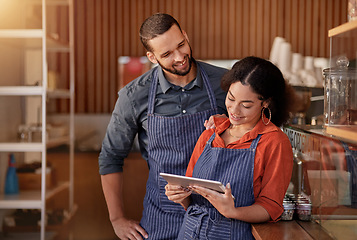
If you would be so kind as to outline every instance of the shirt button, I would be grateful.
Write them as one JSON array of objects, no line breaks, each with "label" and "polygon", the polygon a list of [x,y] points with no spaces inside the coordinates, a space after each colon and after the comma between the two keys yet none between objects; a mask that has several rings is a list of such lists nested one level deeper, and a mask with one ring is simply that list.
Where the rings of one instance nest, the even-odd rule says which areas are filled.
[{"label": "shirt button", "polygon": [[183,110],[182,113],[186,113],[186,110]]},{"label": "shirt button", "polygon": [[182,92],[184,92],[186,90],[182,88]]}]

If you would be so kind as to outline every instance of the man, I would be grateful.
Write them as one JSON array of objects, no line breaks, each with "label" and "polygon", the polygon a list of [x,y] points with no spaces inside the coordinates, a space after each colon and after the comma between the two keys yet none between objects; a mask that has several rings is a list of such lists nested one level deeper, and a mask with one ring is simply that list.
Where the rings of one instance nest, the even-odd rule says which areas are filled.
[{"label": "man", "polygon": [[[163,172],[184,175],[196,141],[204,129],[203,123],[212,115],[226,113],[224,101],[226,94],[220,89],[220,80],[226,69],[216,67],[193,59],[192,52],[187,35],[180,27],[177,21],[171,15],[158,13],[145,20],[140,29],[140,38],[147,51],[147,57],[153,63],[159,65],[131,82],[119,91],[119,96],[102,145],[102,150],[99,157],[99,164],[103,190],[106,200],[112,225],[117,236],[122,239],[140,239],[144,238],[157,239],[176,239],[180,227],[183,220],[184,211],[180,205],[169,201],[165,194],[165,181],[158,173]],[[122,168],[124,160],[130,151],[136,134],[138,134],[140,148],[143,158],[148,162],[149,170],[149,177],[147,183],[143,214],[140,224],[126,218],[123,213],[122,180]]]}]

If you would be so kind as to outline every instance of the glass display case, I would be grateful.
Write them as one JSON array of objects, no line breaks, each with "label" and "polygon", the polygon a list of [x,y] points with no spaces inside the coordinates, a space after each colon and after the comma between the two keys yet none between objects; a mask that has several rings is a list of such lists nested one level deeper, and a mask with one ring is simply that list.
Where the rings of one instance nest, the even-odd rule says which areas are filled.
[{"label": "glass display case", "polygon": [[357,21],[351,21],[330,30],[328,34],[330,39],[330,68],[324,70],[324,76],[325,82],[324,87],[325,91],[324,96],[324,112],[326,132],[337,136],[352,140],[357,138],[357,71],[356,67],[357,51]]},{"label": "glass display case", "polygon": [[294,155],[294,163],[293,174],[288,194],[293,194],[297,196],[303,196],[309,199],[312,207],[311,214],[311,220],[318,223],[321,227],[335,239],[357,239],[357,233],[356,229],[357,223],[357,139],[354,141],[349,141],[326,133],[323,127],[301,126],[290,126],[284,127],[284,131],[288,136],[292,144]]},{"label": "glass display case", "polygon": [[[311,204],[311,221],[316,223],[334,239],[357,239],[357,108],[357,72],[356,68],[357,50],[357,21],[352,21],[331,29],[328,33],[330,40],[330,67],[324,70],[324,111],[325,123],[319,126],[301,126],[294,125],[283,127],[284,131],[288,136],[292,145],[294,154],[294,165],[292,178],[287,194],[308,198]],[[309,232],[308,228],[304,229]]]}]

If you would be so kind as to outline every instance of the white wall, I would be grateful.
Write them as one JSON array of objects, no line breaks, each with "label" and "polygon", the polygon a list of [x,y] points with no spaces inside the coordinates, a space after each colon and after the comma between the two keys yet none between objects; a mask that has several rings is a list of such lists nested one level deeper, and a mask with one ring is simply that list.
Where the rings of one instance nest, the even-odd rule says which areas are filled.
[{"label": "white wall", "polygon": [[[111,114],[76,114],[74,118],[76,146],[75,147],[80,150],[85,151],[99,151],[101,147],[102,142],[105,135],[106,129],[110,119]],[[58,124],[59,123],[68,123],[69,120],[68,115],[52,115],[48,117],[48,121]]]}]

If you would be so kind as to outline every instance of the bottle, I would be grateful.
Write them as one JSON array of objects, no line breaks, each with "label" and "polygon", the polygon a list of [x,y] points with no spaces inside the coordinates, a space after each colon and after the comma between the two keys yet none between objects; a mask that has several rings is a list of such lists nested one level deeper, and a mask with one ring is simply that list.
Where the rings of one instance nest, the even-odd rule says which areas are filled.
[{"label": "bottle", "polygon": [[15,160],[14,154],[10,154],[9,157],[8,167],[5,180],[5,194],[17,194],[19,193],[19,189],[18,178],[16,173]]}]

